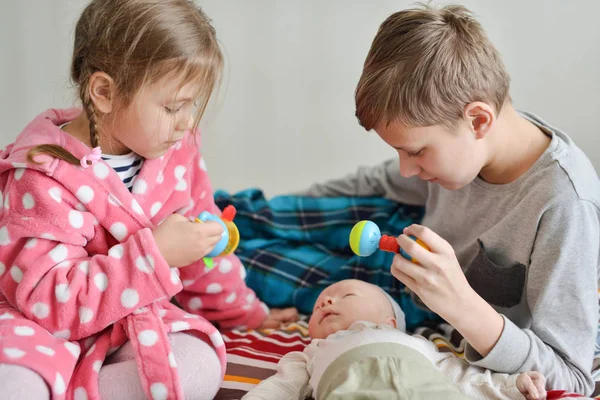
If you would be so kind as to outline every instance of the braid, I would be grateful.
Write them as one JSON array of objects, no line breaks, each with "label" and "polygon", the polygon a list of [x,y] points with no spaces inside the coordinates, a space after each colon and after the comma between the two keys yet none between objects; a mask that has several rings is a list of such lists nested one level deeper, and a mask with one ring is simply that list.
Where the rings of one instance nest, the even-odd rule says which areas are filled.
[{"label": "braid", "polygon": [[[85,81],[80,83],[80,96],[83,104],[83,108],[85,112],[89,122],[91,148],[99,147],[99,136],[97,126],[97,120],[94,106],[89,95],[89,79],[86,77]],[[36,156],[41,155],[48,155],[66,161],[71,164],[76,165],[80,164],[80,160],[61,146],[50,144],[45,144],[32,147],[27,154],[27,158],[30,163],[38,164],[42,163],[36,160]],[[88,166],[90,163],[88,160]]]},{"label": "braid", "polygon": [[91,147],[94,148],[99,146],[99,133],[97,127],[97,118],[95,110],[94,105],[89,95],[89,80],[87,79],[80,84],[80,96],[82,101],[83,107],[89,122],[90,139]]}]

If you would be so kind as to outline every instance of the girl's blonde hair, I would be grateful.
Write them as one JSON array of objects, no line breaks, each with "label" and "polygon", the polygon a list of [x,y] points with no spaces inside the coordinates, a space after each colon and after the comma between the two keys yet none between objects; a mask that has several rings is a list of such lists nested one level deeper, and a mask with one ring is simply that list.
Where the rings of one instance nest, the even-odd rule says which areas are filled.
[{"label": "girl's blonde hair", "polygon": [[437,9],[426,5],[422,7],[397,12],[388,17],[380,26],[365,61],[363,71],[355,92],[356,114],[360,124],[368,131],[380,123],[400,122],[408,126],[425,126],[436,125],[453,126],[461,118],[465,106],[475,100],[491,104],[498,113],[509,96],[509,76],[498,52],[486,35],[482,27],[465,7],[452,5]]},{"label": "girl's blonde hair", "polygon": [[[137,93],[146,85],[154,83],[168,76],[179,79],[182,83],[195,82],[201,87],[196,103],[197,109],[194,120],[194,130],[198,125],[213,91],[220,81],[223,59],[212,23],[201,9],[188,0],[93,0],[84,10],[76,25],[74,48],[71,66],[70,77],[79,90],[79,96],[89,122],[91,147],[98,147],[100,138],[97,126],[99,118],[89,94],[89,80],[94,72],[104,72],[113,79],[115,88],[114,100],[122,110],[129,105]],[[40,145],[31,149],[28,154],[29,162],[35,162],[34,157],[39,154],[47,154],[74,164],[80,164],[79,160],[64,148],[56,145]]]}]

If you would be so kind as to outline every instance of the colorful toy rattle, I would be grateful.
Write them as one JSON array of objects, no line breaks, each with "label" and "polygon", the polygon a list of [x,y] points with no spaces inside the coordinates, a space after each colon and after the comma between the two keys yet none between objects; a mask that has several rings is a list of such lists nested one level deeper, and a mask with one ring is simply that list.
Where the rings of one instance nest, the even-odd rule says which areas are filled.
[{"label": "colorful toy rattle", "polygon": [[[351,231],[349,238],[349,243],[352,250],[356,255],[364,257],[372,255],[378,248],[384,251],[395,253],[399,253],[408,260],[418,264],[418,261],[407,253],[398,245],[396,237],[381,234],[379,227],[371,221],[363,220],[356,224]],[[425,249],[430,250],[428,246],[421,240],[412,236],[409,236]]]},{"label": "colorful toy rattle", "polygon": [[239,230],[233,221],[236,213],[235,207],[229,204],[223,211],[220,217],[205,211],[200,214],[196,219],[196,222],[203,223],[209,221],[214,221],[220,223],[224,230],[222,236],[222,237],[212,250],[204,259],[206,266],[210,269],[214,267],[213,258],[232,254],[237,248],[239,244],[240,238]]}]

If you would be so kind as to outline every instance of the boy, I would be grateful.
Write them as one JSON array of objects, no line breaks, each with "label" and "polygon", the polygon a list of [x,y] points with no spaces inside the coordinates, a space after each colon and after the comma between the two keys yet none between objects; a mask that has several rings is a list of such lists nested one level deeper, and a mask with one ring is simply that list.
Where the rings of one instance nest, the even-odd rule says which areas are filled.
[{"label": "boy", "polygon": [[[426,212],[422,224],[409,227],[398,239],[399,245],[420,262],[416,265],[397,255],[391,267],[392,274],[405,284],[426,306],[456,328],[467,341],[466,358],[473,365],[508,374],[534,370],[544,373],[550,387],[590,395],[594,385],[591,373],[598,314],[597,291],[600,243],[600,183],[589,160],[567,135],[534,115],[515,111],[509,95],[509,77],[499,55],[469,11],[460,5],[441,8],[410,9],[390,15],[381,25],[369,52],[356,91],[356,116],[366,131],[373,130],[398,153],[398,158],[371,168],[362,168],[346,178],[310,187],[309,196],[383,196],[399,202],[425,206]],[[409,235],[421,238],[432,251],[425,250],[409,239]]]},{"label": "boy", "polygon": [[478,367],[470,366],[450,353],[439,353],[435,345],[421,337],[412,337],[404,333],[404,315],[398,304],[377,286],[358,280],[345,280],[327,287],[318,298],[309,323],[309,332],[314,341],[302,352],[293,352],[285,355],[279,363],[276,375],[264,381],[246,395],[245,400],[291,399],[312,396],[317,400],[328,399],[391,399],[398,398],[425,399],[442,398],[452,400],[472,398],[485,399],[538,399],[545,398],[544,379],[539,373],[531,372],[516,375],[491,374]]}]

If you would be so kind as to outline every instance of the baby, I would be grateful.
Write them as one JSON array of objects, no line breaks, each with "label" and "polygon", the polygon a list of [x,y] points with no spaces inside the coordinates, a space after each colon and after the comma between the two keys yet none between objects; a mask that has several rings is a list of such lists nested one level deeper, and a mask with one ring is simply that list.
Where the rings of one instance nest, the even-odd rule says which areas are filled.
[{"label": "baby", "polygon": [[545,377],[536,371],[510,375],[492,372],[469,364],[450,353],[440,353],[433,343],[419,336],[411,336],[405,333],[405,321],[404,314],[398,304],[379,287],[359,280],[345,280],[326,287],[317,300],[309,324],[309,333],[313,339],[303,352],[292,352],[285,355],[280,361],[275,375],[265,380],[244,396],[244,400],[261,399],[302,399],[313,396],[316,400],[351,399],[367,398],[374,399],[466,399],[470,398],[487,399],[545,399]]}]

